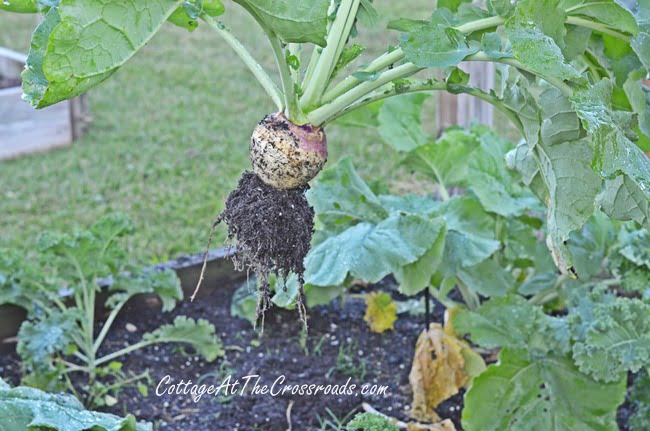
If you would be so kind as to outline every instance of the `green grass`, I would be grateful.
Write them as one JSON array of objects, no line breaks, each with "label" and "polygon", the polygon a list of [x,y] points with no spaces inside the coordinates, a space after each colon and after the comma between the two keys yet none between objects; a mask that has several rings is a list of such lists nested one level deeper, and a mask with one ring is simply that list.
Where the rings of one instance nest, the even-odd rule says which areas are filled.
[{"label": "green grass", "polygon": [[[139,229],[130,240],[129,249],[134,262],[151,263],[202,250],[211,224],[242,171],[248,168],[248,139],[255,124],[266,114],[273,111],[273,104],[236,56],[206,25],[191,33],[168,24],[150,43],[109,80],[88,94],[92,120],[89,134],[67,149],[0,162],[0,245],[30,252],[39,233],[46,229],[64,231],[90,224],[100,216],[113,211],[122,211],[131,216]],[[328,130],[332,162],[345,155],[352,155],[361,173],[373,179],[393,177],[393,167],[385,162],[386,146],[380,142],[374,131],[332,128]],[[268,44],[249,17],[229,2],[224,20],[269,70],[275,69]],[[36,17],[0,13],[0,45],[26,52]],[[400,12],[415,18],[425,18],[431,13],[431,1],[409,0],[401,3],[375,1],[382,16],[397,17]],[[384,32],[384,20],[373,30],[364,32],[360,39],[372,46],[364,56],[368,59],[384,50],[389,43],[396,44],[397,34]]]}]

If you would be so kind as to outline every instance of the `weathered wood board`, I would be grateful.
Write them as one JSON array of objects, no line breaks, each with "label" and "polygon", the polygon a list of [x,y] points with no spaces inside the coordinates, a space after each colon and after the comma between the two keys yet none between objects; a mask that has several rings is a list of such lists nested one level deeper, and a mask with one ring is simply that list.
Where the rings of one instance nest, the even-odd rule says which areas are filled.
[{"label": "weathered wood board", "polygon": [[44,151],[55,148],[66,146],[72,144],[72,134],[70,116],[70,103],[66,101],[41,110],[35,110],[27,103],[21,100],[22,91],[20,87],[0,89],[0,159],[12,158],[24,154]]}]

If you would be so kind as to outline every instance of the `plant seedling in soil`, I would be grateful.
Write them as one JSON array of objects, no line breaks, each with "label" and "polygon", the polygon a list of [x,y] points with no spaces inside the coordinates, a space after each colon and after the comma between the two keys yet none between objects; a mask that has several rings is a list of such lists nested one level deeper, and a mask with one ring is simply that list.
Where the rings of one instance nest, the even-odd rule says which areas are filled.
[{"label": "plant seedling in soil", "polygon": [[[139,294],[156,294],[160,300],[164,312],[171,311],[183,296],[180,281],[173,271],[150,271],[142,274],[141,269],[128,266],[120,239],[132,233],[134,228],[129,219],[119,213],[101,219],[88,229],[65,235],[48,232],[42,234],[38,241],[43,258],[42,266],[32,264],[16,254],[0,248],[0,305],[11,304],[27,309],[27,320],[21,325],[17,350],[27,374],[23,381],[31,386],[49,390],[67,389],[91,407],[116,404],[120,389],[126,386],[136,386],[143,392],[142,382],[148,380],[148,374],[132,375],[122,371],[122,363],[117,360],[130,352],[158,343],[187,343],[208,362],[226,354],[213,326],[205,320],[177,316],[173,322],[143,335],[141,341],[108,352],[104,342],[118,314],[130,299]],[[96,332],[95,311],[100,277],[112,277],[105,304],[109,312],[100,329]]]},{"label": "plant seedling in soil", "polygon": [[[650,217],[650,164],[639,146],[647,145],[650,128],[647,91],[642,84],[650,65],[648,42],[650,9],[646,1],[639,2],[635,15],[615,1],[593,2],[582,0],[555,2],[489,0],[483,9],[464,1],[451,1],[435,11],[430,20],[397,19],[388,28],[401,31],[400,43],[345,77],[341,76],[364,49],[351,41],[360,24],[376,22],[371,0],[323,0],[305,1],[235,0],[254,18],[268,38],[280,74],[279,86],[228,29],[214,18],[226,11],[219,0],[131,0],[107,7],[103,1],[73,1],[16,0],[0,3],[0,9],[18,12],[44,12],[45,18],[36,30],[23,79],[24,99],[39,108],[79,95],[107,79],[132,56],[168,21],[193,31],[202,21],[226,42],[246,64],[277,107],[277,112],[267,115],[253,131],[249,146],[254,173],[245,173],[216,222],[226,221],[230,238],[241,245],[233,255],[238,264],[258,273],[260,293],[257,313],[264,313],[270,301],[267,277],[296,272],[302,285],[304,268],[300,262],[309,248],[312,219],[307,201],[298,198],[325,163],[328,154],[324,127],[335,119],[368,105],[408,93],[439,91],[468,94],[492,104],[509,119],[525,139],[529,150],[524,160],[527,184],[542,196],[547,210],[547,245],[560,272],[570,277],[578,277],[567,242],[572,231],[580,230],[598,205],[611,218],[648,224]],[[462,61],[494,62],[508,72],[501,94],[470,86],[468,74],[457,68]],[[569,113],[576,123],[564,133],[554,129],[554,122],[540,124],[538,119]],[[417,133],[408,130],[391,136],[404,152],[420,144]],[[586,171],[564,175],[562,161]],[[297,295],[298,309],[305,322],[303,295]],[[351,209],[338,208],[338,215],[355,216]],[[313,47],[309,60],[303,58],[304,46]],[[240,199],[247,195],[267,196],[263,199]],[[566,195],[573,191],[582,197],[576,200]],[[549,91],[538,101],[542,89]]]}]

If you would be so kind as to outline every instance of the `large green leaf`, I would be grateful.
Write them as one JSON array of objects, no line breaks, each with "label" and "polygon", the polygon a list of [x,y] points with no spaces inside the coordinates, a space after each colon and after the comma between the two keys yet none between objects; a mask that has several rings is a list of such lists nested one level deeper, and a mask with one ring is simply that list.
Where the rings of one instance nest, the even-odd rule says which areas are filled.
[{"label": "large green leaf", "polygon": [[461,32],[445,24],[432,23],[423,26],[409,34],[405,41],[402,42],[401,46],[405,53],[407,60],[420,67],[427,68],[425,67],[445,68],[457,65],[467,56],[478,52],[480,48],[480,44],[474,41],[467,41]]},{"label": "large green leaf", "polygon": [[211,362],[224,355],[225,351],[220,339],[215,335],[215,327],[206,320],[202,319],[195,320],[184,316],[179,316],[174,319],[173,324],[167,324],[160,327],[154,331],[143,336],[143,340],[153,343],[186,343],[192,346],[198,355],[202,356],[206,361]]},{"label": "large green leaf", "polygon": [[[636,299],[619,298],[609,303],[594,304],[589,316],[580,316],[580,323],[587,326],[584,337],[579,337],[573,348],[573,357],[581,371],[589,374],[599,381],[609,382],[618,381],[625,376],[627,371],[637,372],[640,368],[650,366],[650,305]],[[579,312],[580,308],[574,311]]]},{"label": "large green leaf", "polygon": [[389,99],[383,104],[379,111],[378,118],[379,124],[378,131],[383,140],[397,151],[410,151],[426,143],[430,139],[424,131],[421,124],[421,116],[422,104],[429,98],[427,94],[408,94]]},{"label": "large green leaf", "polygon": [[494,220],[482,207],[478,201],[468,197],[453,197],[437,208],[433,215],[442,217],[446,221],[447,229],[443,261],[441,263],[441,271],[446,275],[454,275],[462,268],[478,264],[489,257],[499,248],[500,242],[495,239]]},{"label": "large green leaf", "polygon": [[25,97],[34,107],[41,108],[80,95],[108,78],[140,49],[157,31],[183,0],[128,0],[118,3],[105,0],[63,0],[57,8],[52,8],[34,34],[26,71],[22,74]]},{"label": "large green leaf", "polygon": [[496,365],[490,365],[486,371],[474,379],[472,386],[465,396],[465,406],[462,417],[463,428],[468,431],[513,431],[517,430],[536,431],[609,431],[618,429],[616,422],[616,409],[625,397],[625,379],[606,384],[596,381],[579,371],[569,358],[551,354],[530,360],[528,353],[524,350],[503,349],[500,354],[499,361]]},{"label": "large green leaf", "polygon": [[445,187],[463,185],[467,185],[468,166],[467,166],[470,154],[478,145],[479,141],[475,135],[467,130],[457,129],[448,129],[437,141],[426,144],[411,151],[405,160],[405,164],[409,167],[425,174],[434,182]]},{"label": "large green leaf", "polygon": [[299,43],[313,43],[320,46],[325,46],[325,38],[327,33],[328,11],[330,4],[330,0],[314,0],[309,2],[297,0],[234,0],[244,7],[258,20],[279,36],[284,42]]},{"label": "large green leaf", "polygon": [[[608,181],[601,202],[603,211],[609,215],[624,221],[633,219],[647,227],[650,227],[650,213],[648,212],[650,199],[650,160],[629,138],[626,133],[626,124],[630,122],[627,114],[611,110],[611,101],[614,84],[606,78],[588,88],[576,92],[572,105],[581,119],[584,126],[591,134],[596,151],[594,165]],[[622,212],[618,205],[622,205],[631,211]],[[620,175],[625,177],[617,180]]]},{"label": "large green leaf", "polygon": [[517,10],[513,17],[508,20],[505,27],[515,58],[521,62],[526,68],[542,76],[556,77],[565,80],[580,80],[580,75],[575,68],[566,62],[558,42],[563,40],[563,26],[559,28],[558,23],[563,23],[563,17],[558,15],[557,2],[551,1],[540,2],[531,0],[525,0],[517,3]]},{"label": "large green leaf", "polygon": [[336,235],[330,237],[312,249],[305,261],[306,272],[305,279],[307,283],[323,286],[340,285],[350,275],[371,282],[377,282],[387,275],[396,271],[401,267],[414,262],[429,250],[438,237],[440,229],[439,224],[427,218],[416,215],[400,213],[394,213],[378,223],[361,222]]},{"label": "large green leaf", "polygon": [[513,289],[515,282],[513,275],[498,262],[492,259],[488,259],[476,265],[465,268],[459,272],[458,277],[463,283],[467,287],[485,297],[500,297],[504,296]]},{"label": "large green leaf", "polygon": [[476,194],[484,208],[489,211],[506,217],[519,216],[527,210],[535,207],[537,200],[530,192],[520,187],[506,168],[505,155],[512,145],[506,141],[501,139],[495,133],[486,133],[480,137],[480,145],[468,156],[468,182],[471,186],[472,191]]},{"label": "large green leaf", "polygon": [[332,167],[325,170],[318,176],[318,181],[314,182],[307,194],[309,202],[314,208],[319,220],[322,220],[327,227],[339,226],[343,229],[359,221],[366,221],[376,223],[387,217],[388,213],[384,208],[376,195],[358,175],[353,166],[350,158],[344,158]]},{"label": "large green leaf", "polygon": [[395,271],[394,274],[399,284],[399,291],[404,294],[409,295],[414,295],[425,289],[431,285],[431,279],[438,269],[443,257],[446,235],[446,228],[443,219],[434,220],[434,229],[438,229],[438,236],[430,247],[416,262],[403,266]]},{"label": "large green leaf", "polygon": [[518,295],[510,295],[503,298],[494,298],[484,303],[475,311],[463,311],[457,314],[454,319],[454,329],[461,333],[469,333],[472,341],[484,348],[498,348],[503,347],[536,349],[543,352],[551,350],[551,345],[546,345],[542,335],[546,326],[547,322],[541,308],[533,305],[529,301]]},{"label": "large green leaf", "polygon": [[88,430],[101,431],[152,431],[152,425],[148,423],[136,423],[136,419],[130,414],[125,419],[111,414],[87,411],[79,401],[71,395],[63,394],[49,394],[33,388],[27,387],[12,388],[0,379],[0,416],[2,420],[0,427],[0,431],[39,431],[43,430],[60,431],[84,431]]}]

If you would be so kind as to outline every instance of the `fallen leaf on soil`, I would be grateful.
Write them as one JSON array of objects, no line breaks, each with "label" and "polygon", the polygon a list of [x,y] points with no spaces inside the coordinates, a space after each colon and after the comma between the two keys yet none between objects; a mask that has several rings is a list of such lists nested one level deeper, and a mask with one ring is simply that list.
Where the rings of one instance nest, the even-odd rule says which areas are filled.
[{"label": "fallen leaf on soil", "polygon": [[373,332],[380,333],[394,328],[394,323],[397,318],[397,305],[389,294],[384,292],[371,292],[370,294],[366,295],[365,300],[367,307],[364,319],[370,326],[370,328]]},{"label": "fallen leaf on soil", "polygon": [[440,420],[434,409],[443,401],[458,393],[459,389],[467,384],[471,378],[480,373],[485,366],[480,355],[472,351],[467,342],[445,332],[444,328],[439,323],[432,323],[428,331],[423,331],[418,339],[409,379],[413,392],[412,414],[417,420],[431,422],[435,422]]}]

